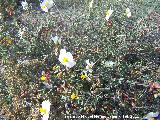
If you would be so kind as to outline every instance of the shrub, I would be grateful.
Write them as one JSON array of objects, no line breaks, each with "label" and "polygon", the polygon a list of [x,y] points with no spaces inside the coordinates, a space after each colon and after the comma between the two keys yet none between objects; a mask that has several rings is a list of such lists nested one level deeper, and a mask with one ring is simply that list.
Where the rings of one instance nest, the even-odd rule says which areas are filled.
[{"label": "shrub", "polygon": [[[158,12],[159,8],[153,0],[149,0],[145,1],[137,0],[131,2],[125,1],[105,1],[93,2],[93,7],[89,8],[88,3],[91,1],[86,1],[64,0],[55,2],[58,7],[54,13],[51,9],[48,14],[37,11],[30,8],[28,13],[23,10],[17,20],[17,14],[12,15],[9,19],[2,19],[2,29],[0,38],[1,42],[1,57],[3,64],[3,69],[0,83],[2,87],[0,87],[2,99],[0,105],[3,107],[1,113],[5,113],[7,118],[18,119],[36,119],[40,118],[39,109],[43,100],[49,99],[51,103],[50,119],[63,119],[67,115],[101,115],[109,117],[116,113],[121,118],[125,115],[137,116],[141,118],[150,111],[159,111],[159,98],[153,96],[159,92],[152,89],[151,84],[159,82],[159,51],[155,42],[157,37],[152,38],[153,41],[147,42],[151,33],[159,35],[159,33],[155,33],[158,27]],[[69,69],[62,65],[58,60],[59,51],[64,48],[72,54],[77,64],[73,68]],[[85,72],[87,59],[95,63],[92,69],[93,73]],[[61,44],[55,44],[50,35],[61,38]],[[114,10],[108,21],[105,18],[107,12],[110,8]],[[132,16],[128,18],[125,13],[126,8],[130,8]],[[13,10],[15,13],[21,10],[20,6]],[[3,18],[5,18],[8,14],[3,14]],[[42,80],[41,77],[47,77]],[[22,35],[18,34],[23,31]],[[12,18],[11,22],[7,22]],[[48,81],[42,81],[48,79]]]}]

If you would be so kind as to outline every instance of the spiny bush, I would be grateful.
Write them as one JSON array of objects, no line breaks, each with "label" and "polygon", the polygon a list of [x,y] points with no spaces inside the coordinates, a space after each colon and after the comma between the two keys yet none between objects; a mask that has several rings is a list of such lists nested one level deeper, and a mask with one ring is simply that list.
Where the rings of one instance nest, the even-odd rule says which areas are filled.
[{"label": "spiny bush", "polygon": [[[42,102],[47,99],[51,102],[50,119],[64,119],[65,116],[70,114],[77,115],[102,115],[110,118],[115,113],[121,118],[125,115],[137,116],[141,118],[150,111],[159,111],[159,98],[154,96],[158,94],[157,88],[150,84],[159,82],[159,52],[157,48],[157,44],[151,44],[155,42],[144,42],[147,41],[146,36],[158,29],[157,17],[151,16],[154,14],[158,14],[159,7],[149,0],[146,1],[136,0],[131,2],[123,1],[105,1],[93,2],[91,7],[89,9],[89,2],[84,3],[81,7],[71,7],[58,10],[54,13],[50,10],[49,13],[36,12],[30,8],[30,13],[24,11],[18,19],[14,18],[13,24],[8,24],[7,20],[4,19],[0,38],[1,42],[1,56],[4,67],[0,83],[5,89],[1,92],[2,98],[2,102],[0,103],[2,107],[2,111],[8,118],[17,119],[36,119],[40,118],[40,107]],[[59,59],[60,49],[65,49],[70,52],[71,52],[76,63],[73,68],[69,69],[64,66]],[[105,19],[108,10],[114,10],[109,19]],[[127,17],[126,12],[126,8],[130,8],[131,12],[131,16]],[[92,72],[86,71],[86,65],[91,65]],[[74,1],[70,1],[68,6],[79,4]],[[58,37],[58,43],[61,39],[61,43],[57,44],[55,38]],[[62,0],[54,2],[61,5]],[[90,59],[90,64],[84,61]],[[69,61],[66,57],[63,61]],[[14,12],[18,11],[18,7]]]}]

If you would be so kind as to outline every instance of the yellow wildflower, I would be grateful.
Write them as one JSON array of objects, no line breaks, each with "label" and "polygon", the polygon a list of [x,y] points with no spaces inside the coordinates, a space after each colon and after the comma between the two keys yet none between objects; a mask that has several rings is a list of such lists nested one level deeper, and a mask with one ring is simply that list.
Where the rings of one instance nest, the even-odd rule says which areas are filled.
[{"label": "yellow wildflower", "polygon": [[77,99],[78,99],[78,96],[74,93],[73,92],[71,96],[70,96],[72,100]]},{"label": "yellow wildflower", "polygon": [[83,80],[85,80],[87,77],[87,75],[85,74],[81,74],[80,78]]},{"label": "yellow wildflower", "polygon": [[4,37],[6,38],[3,38],[3,41],[7,44],[9,45],[12,44],[12,40],[8,37]]},{"label": "yellow wildflower", "polygon": [[52,70],[56,71],[60,70],[60,66],[54,65],[56,66],[53,66]]},{"label": "yellow wildflower", "polygon": [[108,21],[110,17],[113,12],[114,11],[110,9],[106,12],[106,17],[104,18]]},{"label": "yellow wildflower", "polygon": [[9,44],[12,44],[12,40],[8,39],[10,40],[7,40],[8,45]]},{"label": "yellow wildflower", "polygon": [[42,82],[43,81],[47,80],[47,79],[43,74],[41,77]]}]

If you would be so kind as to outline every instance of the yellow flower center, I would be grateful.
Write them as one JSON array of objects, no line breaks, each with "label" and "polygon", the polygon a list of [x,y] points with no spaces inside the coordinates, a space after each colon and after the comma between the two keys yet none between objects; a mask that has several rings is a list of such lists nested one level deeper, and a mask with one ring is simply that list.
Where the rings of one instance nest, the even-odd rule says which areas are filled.
[{"label": "yellow flower center", "polygon": [[131,12],[127,11],[126,10],[126,14],[129,14]]},{"label": "yellow flower center", "polygon": [[8,44],[12,44],[12,40],[8,40],[8,42],[7,40]]},{"label": "yellow flower center", "polygon": [[41,78],[42,81],[46,80],[46,76],[45,78],[44,74]]},{"label": "yellow flower center", "polygon": [[63,63],[68,62],[68,58],[66,57],[63,58]]},{"label": "yellow flower center", "polygon": [[45,4],[47,6],[49,4],[48,0]]},{"label": "yellow flower center", "polygon": [[75,93],[72,93],[71,98],[73,100],[78,98],[76,94],[75,96]]},{"label": "yellow flower center", "polygon": [[46,114],[46,111],[48,111],[44,108],[40,108],[40,112]]},{"label": "yellow flower center", "polygon": [[54,65],[56,66],[53,66],[52,70],[59,70],[60,68],[61,67]]},{"label": "yellow flower center", "polygon": [[12,40],[10,38],[6,37],[2,39],[4,40],[2,41],[4,41],[8,44],[12,44]]},{"label": "yellow flower center", "polygon": [[110,13],[109,9],[106,13],[106,16],[110,16],[111,11]]},{"label": "yellow flower center", "polygon": [[82,74],[81,77],[82,80],[86,79],[88,77],[86,75]]},{"label": "yellow flower center", "polygon": [[93,66],[91,65],[89,65],[89,69],[92,69]]},{"label": "yellow flower center", "polygon": [[150,120],[154,120],[156,119],[152,117],[151,119],[150,117]]},{"label": "yellow flower center", "polygon": [[52,70],[56,70],[56,66],[53,66]]},{"label": "yellow flower center", "polygon": [[45,9],[47,7],[44,5],[40,7],[43,9]]}]

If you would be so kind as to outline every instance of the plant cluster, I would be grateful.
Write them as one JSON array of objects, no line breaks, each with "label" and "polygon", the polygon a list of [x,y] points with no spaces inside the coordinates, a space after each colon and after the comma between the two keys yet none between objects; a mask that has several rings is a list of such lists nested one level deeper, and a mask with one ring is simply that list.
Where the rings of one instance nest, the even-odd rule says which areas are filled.
[{"label": "plant cluster", "polygon": [[63,120],[68,115],[83,115],[87,116],[98,115],[102,117],[110,118],[115,115],[120,119],[125,119],[124,116],[128,115],[134,119],[134,117],[149,119],[158,119],[160,110],[160,44],[160,26],[159,19],[160,3],[155,0],[134,0],[130,1],[118,0],[100,0],[82,1],[78,2],[74,0],[69,1],[65,0],[54,0],[34,1],[25,0],[21,2],[10,0],[4,2],[0,2],[1,7],[0,10],[0,75],[0,113],[6,120],[36,120],[40,119]]}]

